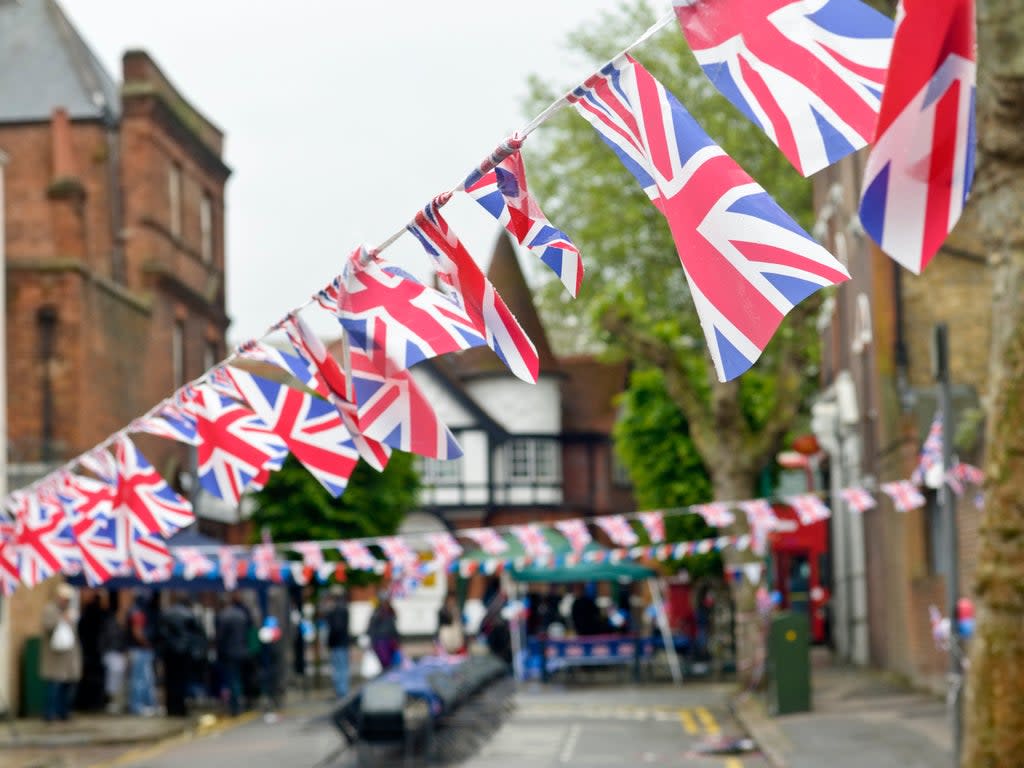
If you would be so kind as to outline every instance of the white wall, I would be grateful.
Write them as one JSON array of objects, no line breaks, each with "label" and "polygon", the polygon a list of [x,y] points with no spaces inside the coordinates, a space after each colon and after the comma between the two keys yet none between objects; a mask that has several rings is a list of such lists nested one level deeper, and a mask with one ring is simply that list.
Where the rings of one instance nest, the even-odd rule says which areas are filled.
[{"label": "white wall", "polygon": [[561,430],[561,408],[559,384],[557,380],[549,377],[541,377],[535,386],[508,375],[494,378],[486,378],[470,381],[466,387],[471,396],[500,424],[511,433],[525,433],[558,434]]},{"label": "white wall", "polygon": [[[447,590],[447,577],[445,573],[435,573],[422,585],[406,597],[395,599],[393,603],[397,616],[398,629],[402,636],[424,636],[431,635],[437,630],[437,616]],[[405,518],[397,533],[407,536],[447,530],[444,525],[436,516],[420,512],[412,512]],[[423,538],[421,544],[415,548],[419,551],[429,551],[429,546]]]}]

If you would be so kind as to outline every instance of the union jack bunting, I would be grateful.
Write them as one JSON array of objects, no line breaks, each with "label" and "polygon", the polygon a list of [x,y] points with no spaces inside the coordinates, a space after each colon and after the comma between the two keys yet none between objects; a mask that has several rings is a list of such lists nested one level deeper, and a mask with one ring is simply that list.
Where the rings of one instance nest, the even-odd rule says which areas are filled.
[{"label": "union jack bunting", "polygon": [[406,369],[423,360],[448,353],[482,345],[486,342],[464,309],[440,292],[421,283],[405,271],[378,258],[363,260],[361,250],[357,250],[350,258],[342,275],[338,280],[336,314],[347,333],[351,346],[362,350],[376,362],[386,361],[388,368],[381,373]]},{"label": "union jack bunting", "polygon": [[303,565],[318,571],[325,565],[323,552],[319,544],[315,542],[299,542],[292,545],[292,549],[302,556]]},{"label": "union jack bunting", "polygon": [[786,497],[786,501],[794,510],[801,524],[805,526],[828,519],[831,515],[829,508],[816,496],[811,493]]},{"label": "union jack bunting", "polygon": [[419,557],[401,537],[382,537],[377,540],[378,545],[394,568],[404,572],[415,568],[420,562]]},{"label": "union jack bunting", "polygon": [[420,242],[435,263],[438,277],[448,297],[463,309],[473,324],[474,329],[485,337],[487,343],[515,376],[530,383],[536,383],[539,370],[539,356],[533,343],[485,275],[442,216],[436,204],[432,203],[416,214],[414,221],[407,228]]},{"label": "union jack bunting", "polygon": [[551,554],[551,549],[540,526],[530,524],[510,527],[510,530],[522,544],[527,558],[545,558]]},{"label": "union jack bunting", "polygon": [[956,477],[963,483],[978,486],[984,485],[984,471],[977,467],[966,463],[961,462],[956,464],[952,470]]},{"label": "union jack bunting", "polygon": [[306,358],[286,352],[266,343],[258,341],[250,341],[238,347],[236,354],[243,359],[272,364],[289,373],[305,386],[313,388],[316,375],[313,368],[307,363]]},{"label": "union jack bunting", "polygon": [[320,483],[331,495],[337,497],[343,493],[359,459],[358,452],[336,408],[327,401],[231,366],[226,372],[234,388],[253,410],[263,425],[280,438],[291,453]]},{"label": "union jack bunting", "polygon": [[81,565],[80,552],[75,542],[70,523],[58,499],[47,492],[19,492],[11,496],[15,506],[14,533],[20,579],[23,584],[32,587],[59,573],[76,571]]},{"label": "union jack bunting", "polygon": [[237,505],[247,487],[261,487],[265,482],[269,472],[280,468],[288,452],[287,444],[265,424],[250,408],[204,384],[200,384],[193,389],[186,402],[187,411],[195,417],[200,441],[197,452],[199,482],[206,491],[233,505]]},{"label": "union jack bunting", "polygon": [[659,511],[652,511],[648,512],[642,512],[637,516],[645,529],[652,544],[659,544],[665,540],[665,522],[663,513]]},{"label": "union jack bunting", "polygon": [[112,483],[64,471],[59,478],[58,497],[70,521],[75,541],[80,551],[82,570],[89,585],[94,586],[102,584],[124,569],[128,558],[127,542],[123,533],[123,526],[113,511],[117,487]]},{"label": "union jack bunting", "polygon": [[107,450],[100,448],[87,453],[79,458],[79,463],[85,468],[90,471],[103,481],[110,483],[115,483],[118,475],[118,469],[115,457]]},{"label": "union jack bunting", "polygon": [[210,574],[215,568],[214,563],[198,549],[193,547],[175,547],[173,551],[174,557],[183,565],[183,575],[186,580],[193,580]]},{"label": "union jack bunting", "polygon": [[492,529],[488,528],[461,531],[461,534],[474,541],[486,555],[500,555],[508,550],[508,544],[505,539]]},{"label": "union jack bunting", "polygon": [[869,143],[873,137],[892,43],[893,23],[886,17],[857,0],[673,0],[680,27],[702,69],[721,94],[768,135],[800,173],[807,177]]},{"label": "union jack bunting", "polygon": [[301,563],[293,563],[288,564],[290,576],[293,583],[300,586],[304,586],[309,583],[309,578],[307,578],[307,566]]},{"label": "union jack bunting", "polygon": [[260,580],[267,581],[273,577],[277,559],[273,544],[270,542],[264,542],[252,548],[252,560],[255,577]]},{"label": "union jack bunting", "polygon": [[237,581],[238,575],[235,555],[234,550],[230,547],[225,546],[219,548],[217,553],[218,563],[218,567],[224,586],[227,591],[234,591],[237,586]]},{"label": "union jack bunting", "polygon": [[148,533],[159,534],[166,538],[195,521],[190,503],[173,491],[128,437],[122,436],[115,442],[117,472],[116,487],[115,514],[131,522],[134,529]]},{"label": "union jack bunting", "polygon": [[447,568],[449,564],[460,556],[463,551],[462,547],[451,533],[446,532],[431,533],[427,535],[427,539],[437,559],[442,565],[443,568]]},{"label": "union jack bunting", "polygon": [[945,481],[956,496],[962,496],[965,489],[963,483],[954,471],[951,470],[945,473]]},{"label": "union jack bunting", "polygon": [[728,504],[719,502],[694,505],[691,509],[702,516],[708,525],[714,527],[725,527],[731,525],[735,522],[735,517]]},{"label": "union jack bunting", "polygon": [[526,171],[521,153],[517,149],[485,173],[473,172],[463,184],[464,190],[513,235],[519,243],[533,251],[541,261],[556,273],[574,298],[578,294],[584,270],[579,250],[564,232],[552,226],[527,188]]},{"label": "union jack bunting", "polygon": [[925,498],[914,484],[906,480],[881,484],[880,489],[891,498],[897,511],[908,512],[924,506],[926,502]]},{"label": "union jack bunting", "polygon": [[20,584],[20,575],[15,538],[14,524],[6,521],[0,521],[0,595],[11,596]]},{"label": "union jack bunting", "polygon": [[169,579],[173,571],[174,559],[161,535],[157,533],[146,531],[139,527],[137,521],[121,519],[121,523],[125,526],[129,562],[132,570],[139,579],[146,583],[153,583]]},{"label": "union jack bunting", "polygon": [[975,135],[975,29],[973,0],[903,0],[899,8],[889,71],[882,99],[875,141],[866,164],[859,215],[865,230],[885,253],[917,275],[928,264],[958,220],[969,193],[974,175]]},{"label": "union jack bunting", "polygon": [[[377,470],[382,472],[390,457],[390,448],[364,435],[359,424],[354,390],[348,377],[317,336],[299,316],[293,314],[285,318],[279,325],[284,330],[297,354],[304,362],[307,372],[300,380],[334,405],[338,411],[361,457]],[[285,359],[286,366],[291,366],[292,362]],[[283,366],[287,371],[292,368]]]},{"label": "union jack bunting", "polygon": [[862,513],[877,506],[877,502],[872,494],[863,488],[858,487],[844,488],[840,492],[840,496],[849,506],[855,512]]},{"label": "union jack bunting", "polygon": [[784,317],[798,303],[823,287],[849,280],[847,270],[793,221],[704,131],[672,94],[631,57],[625,56],[608,65],[570,95],[570,100],[613,150],[668,221],[719,379],[727,382],[753,366]]},{"label": "union jack bunting", "polygon": [[348,564],[349,568],[356,570],[369,571],[375,571],[379,562],[362,542],[355,540],[340,541],[337,548]]},{"label": "union jack bunting", "polygon": [[943,462],[943,427],[941,411],[937,411],[922,446],[917,463],[911,475],[911,481],[919,486],[925,486],[928,472],[933,468],[941,466]]},{"label": "union jack bunting", "polygon": [[616,546],[625,547],[630,547],[636,544],[640,540],[630,524],[623,515],[613,515],[594,518],[594,522],[605,532]]},{"label": "union jack bunting", "polygon": [[176,404],[170,402],[165,404],[152,415],[136,419],[129,424],[129,432],[143,432],[179,442],[195,446],[199,441],[196,428],[195,418],[186,412]]},{"label": "union jack bunting", "polygon": [[580,519],[571,519],[569,520],[561,520],[554,523],[554,527],[565,537],[573,551],[577,553],[581,552],[592,540],[586,522]]},{"label": "union jack bunting", "polygon": [[754,499],[740,502],[737,505],[746,515],[751,525],[765,525],[773,528],[777,524],[778,519],[770,503],[764,499]]}]

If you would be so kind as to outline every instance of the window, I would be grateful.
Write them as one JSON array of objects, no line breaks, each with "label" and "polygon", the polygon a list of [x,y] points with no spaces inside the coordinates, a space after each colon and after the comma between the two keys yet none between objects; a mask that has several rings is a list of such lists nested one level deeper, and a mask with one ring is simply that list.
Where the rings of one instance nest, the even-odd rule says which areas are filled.
[{"label": "window", "polygon": [[177,320],[174,325],[172,331],[171,349],[173,386],[176,388],[181,387],[185,382],[184,321]]},{"label": "window", "polygon": [[182,171],[180,165],[172,163],[169,169],[168,181],[169,209],[169,223],[171,235],[180,238],[182,229]]},{"label": "window", "polygon": [[560,476],[560,464],[558,456],[558,441],[551,439],[522,439],[509,442],[506,455],[509,480],[516,482],[556,482]]},{"label": "window", "polygon": [[56,411],[53,376],[55,368],[58,321],[58,312],[54,306],[43,306],[38,309],[36,318],[38,329],[38,349],[42,361],[41,410],[40,458],[44,463],[56,459],[55,438],[56,420],[55,409]]},{"label": "window", "polygon": [[419,471],[423,485],[434,486],[449,486],[461,484],[462,479],[462,459],[446,460],[441,460],[430,458],[422,458],[419,463]]},{"label": "window", "polygon": [[200,253],[202,261],[208,264],[213,261],[214,245],[213,208],[212,200],[209,194],[204,192],[201,199],[199,212],[200,216]]}]

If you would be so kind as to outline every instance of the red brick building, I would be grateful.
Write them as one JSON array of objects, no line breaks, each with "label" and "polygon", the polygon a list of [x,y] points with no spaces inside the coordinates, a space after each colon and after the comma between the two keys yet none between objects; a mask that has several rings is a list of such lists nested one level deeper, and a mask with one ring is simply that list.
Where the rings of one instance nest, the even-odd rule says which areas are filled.
[{"label": "red brick building", "polygon": [[[6,266],[6,320],[9,486],[15,488],[96,444],[222,357],[225,351],[224,187],[231,172],[222,159],[222,131],[190,105],[144,50],[125,53],[121,84],[107,73],[53,0],[0,3],[4,42],[0,49],[0,153],[6,155],[4,207]],[[0,631],[0,646],[8,645],[13,664],[25,635],[33,631],[40,597],[23,589],[0,618],[14,617],[8,644]],[[186,454],[169,443],[139,441],[168,479],[184,469]]]}]

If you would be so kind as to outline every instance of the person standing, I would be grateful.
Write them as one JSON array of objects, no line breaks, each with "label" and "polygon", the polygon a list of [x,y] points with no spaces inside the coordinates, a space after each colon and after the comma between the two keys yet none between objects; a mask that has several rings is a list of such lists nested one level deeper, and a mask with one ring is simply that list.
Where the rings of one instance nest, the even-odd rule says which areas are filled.
[{"label": "person standing", "polygon": [[217,658],[221,673],[221,697],[226,703],[231,716],[237,716],[241,710],[242,676],[243,664],[248,654],[249,616],[242,606],[239,593],[232,593],[216,619]]},{"label": "person standing", "polygon": [[79,595],[82,605],[77,627],[77,633],[82,655],[82,674],[75,695],[75,710],[93,712],[103,709],[106,697],[104,681],[104,669],[102,657],[101,636],[104,620],[108,612],[108,598],[104,592],[94,592],[86,599],[85,595]]},{"label": "person standing", "polygon": [[108,607],[103,620],[99,641],[104,669],[104,685],[107,702],[107,711],[111,714],[120,714],[124,709],[125,677],[127,662],[125,652],[125,630],[118,621],[116,609]]},{"label": "person standing", "polygon": [[445,654],[453,655],[462,653],[465,648],[465,634],[462,613],[459,607],[456,594],[448,593],[438,615],[438,631],[437,640],[438,644]]},{"label": "person standing", "polygon": [[138,595],[127,617],[126,640],[130,669],[129,710],[136,715],[151,716],[156,713],[155,680],[154,666],[155,656],[153,645],[153,631],[144,596]]},{"label": "person standing", "polygon": [[331,591],[332,602],[326,617],[327,633],[327,643],[332,671],[334,690],[337,698],[342,699],[348,694],[349,684],[349,648],[350,644],[349,621],[349,609],[344,589],[336,584]]},{"label": "person standing", "polygon": [[192,661],[192,653],[199,631],[198,624],[183,598],[177,597],[162,615],[160,625],[160,646],[164,672],[166,710],[169,716],[178,717],[187,717],[186,697]]},{"label": "person standing", "polygon": [[71,585],[61,584],[56,589],[55,600],[44,608],[42,619],[44,634],[40,659],[40,676],[46,685],[44,718],[48,723],[57,720],[65,721],[69,719],[71,701],[75,685],[82,676],[82,657],[71,602],[75,593]]},{"label": "person standing", "polygon": [[399,635],[397,625],[397,618],[393,607],[386,595],[382,595],[369,621],[368,632],[372,649],[380,662],[383,669],[387,670],[395,663],[399,650]]}]

